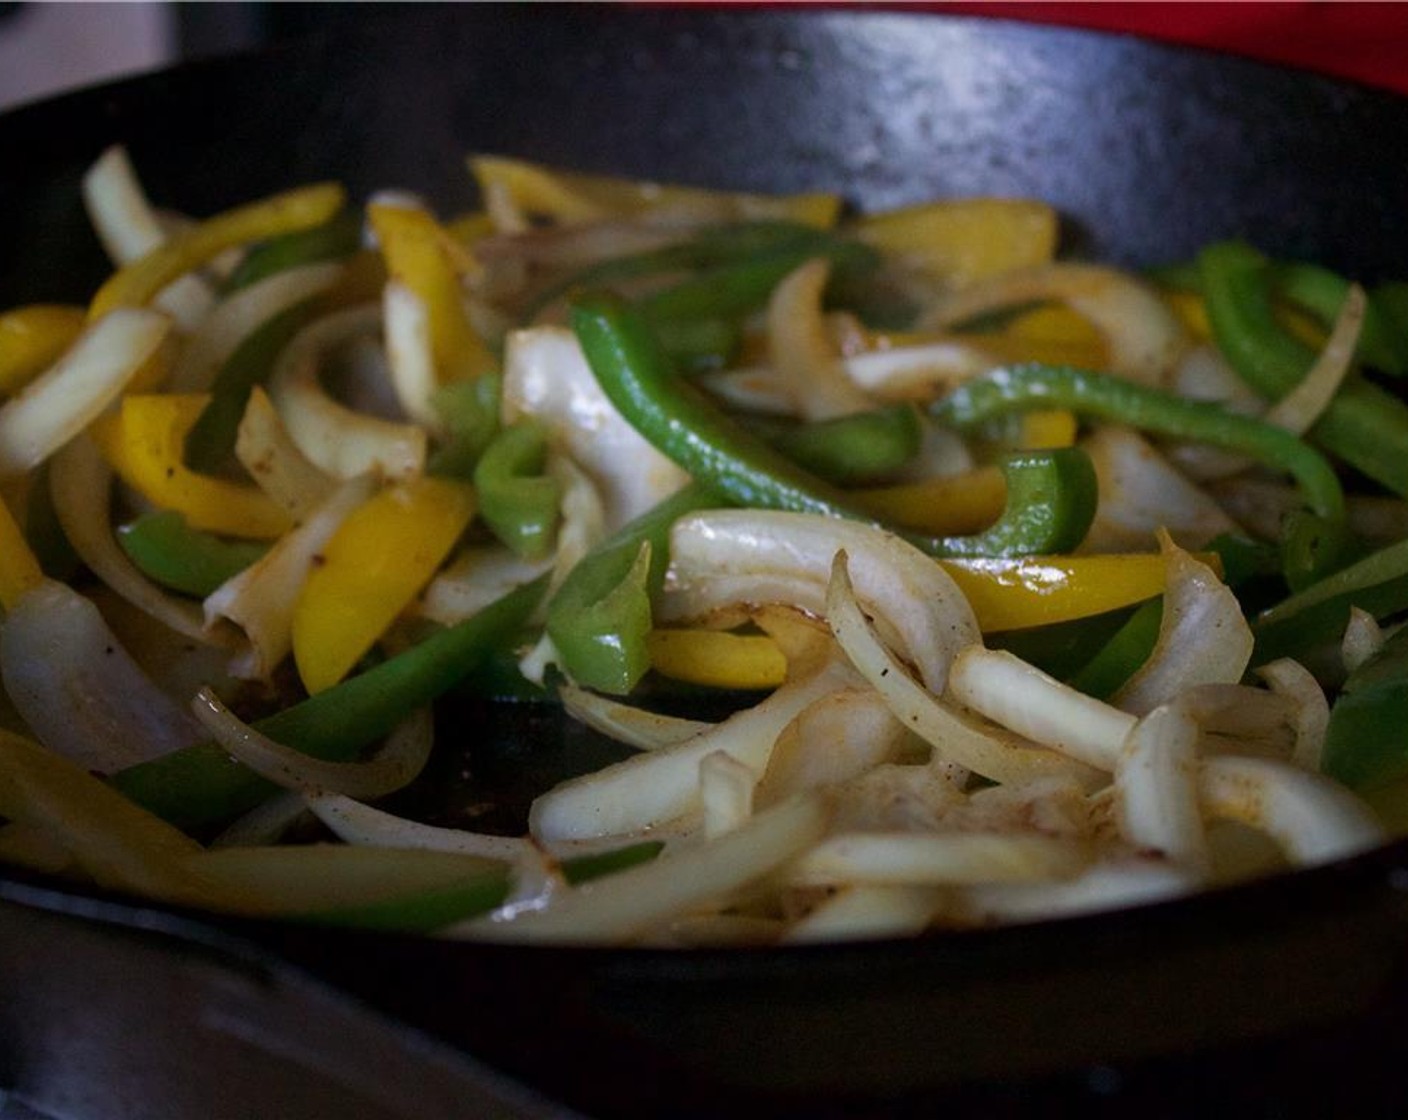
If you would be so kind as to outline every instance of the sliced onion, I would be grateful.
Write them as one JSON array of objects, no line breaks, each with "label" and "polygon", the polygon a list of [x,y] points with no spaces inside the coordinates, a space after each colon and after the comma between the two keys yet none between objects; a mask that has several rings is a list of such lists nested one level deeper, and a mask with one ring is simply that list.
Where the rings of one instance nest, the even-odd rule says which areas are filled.
[{"label": "sliced onion", "polygon": [[442,625],[450,626],[469,617],[513,589],[542,575],[546,569],[546,562],[526,561],[505,546],[467,547],[430,582],[415,605],[422,616]]},{"label": "sliced onion", "polygon": [[237,818],[210,842],[210,848],[261,846],[279,843],[293,826],[310,815],[302,797],[296,792],[284,790],[269,797],[253,809]]},{"label": "sliced onion", "polygon": [[[1212,342],[1192,346],[1179,362],[1174,372],[1170,389],[1179,396],[1192,400],[1212,401],[1232,411],[1249,416],[1260,416],[1265,408],[1265,402],[1242,380]],[[1247,456],[1222,448],[1200,443],[1177,443],[1165,449],[1169,459],[1185,476],[1203,482],[1223,478],[1243,472],[1255,464]]]},{"label": "sliced onion", "polygon": [[401,408],[409,418],[433,430],[441,428],[441,421],[431,401],[438,384],[432,347],[429,313],[425,303],[405,284],[392,278],[383,288],[383,307],[387,356],[392,385]]},{"label": "sliced onion", "polygon": [[700,808],[699,764],[705,756],[721,749],[761,775],[779,735],[809,705],[833,691],[855,682],[847,667],[830,660],[815,671],[787,683],[753,707],[737,713],[687,741],[631,758],[589,774],[563,782],[535,800],[529,814],[530,833],[544,842],[638,833]]},{"label": "sliced onion", "polygon": [[943,891],[927,886],[890,885],[850,885],[836,893],[787,930],[783,940],[790,943],[808,943],[847,940],[878,939],[917,936],[929,926],[935,914],[943,907],[946,896]]},{"label": "sliced onion", "polygon": [[807,420],[827,420],[874,408],[874,403],[848,377],[835,348],[823,310],[822,296],[831,272],[829,261],[816,257],[800,265],[774,288],[767,310],[769,352],[772,365],[787,388],[796,414]]},{"label": "sliced onion", "polygon": [[[128,264],[147,254],[168,240],[160,218],[150,205],[124,147],[115,145],[107,149],[84,175],[81,188],[87,214],[111,261],[116,265]],[[193,329],[207,313],[214,298],[209,286],[195,276],[186,275],[173,282],[155,300],[156,306],[171,315],[187,330]]]},{"label": "sliced onion", "polygon": [[75,552],[96,577],[124,599],[184,637],[209,645],[238,648],[235,632],[223,627],[206,628],[200,608],[189,600],[166,592],[138,570],[116,541],[111,524],[112,472],[87,434],[72,439],[50,462],[50,484],[57,518]]},{"label": "sliced onion", "polygon": [[342,265],[324,262],[285,269],[237,291],[220,301],[192,332],[179,353],[170,376],[171,389],[180,392],[203,392],[209,390],[217,372],[251,335],[269,321],[298,304],[330,288],[342,273]]},{"label": "sliced onion", "polygon": [[701,616],[731,603],[778,602],[822,614],[834,556],[844,548],[857,599],[903,658],[915,665],[926,688],[941,694],[951,659],[959,648],[980,640],[976,618],[957,584],[937,562],[901,539],[874,526],[815,515],[771,511],[727,510],[694,514],[677,521],[671,533],[671,565],[663,611],[664,617]]},{"label": "sliced onion", "polygon": [[414,477],[424,469],[428,436],[423,428],[356,411],[331,398],[317,376],[321,352],[376,330],[382,320],[379,307],[360,307],[337,312],[320,319],[300,332],[281,353],[270,379],[270,394],[296,444],[319,469],[344,480],[374,470],[389,478]]},{"label": "sliced onion", "polygon": [[1200,805],[1198,758],[1199,727],[1196,721],[1176,704],[1155,709],[1139,721],[1128,736],[1114,771],[1115,813],[1122,837],[1140,852],[1155,853],[1173,861],[1198,878],[1206,878],[1211,864]]},{"label": "sliced onion", "polygon": [[1204,761],[1199,783],[1205,811],[1253,826],[1269,834],[1295,864],[1307,865],[1344,858],[1380,845],[1388,838],[1370,809],[1354,795],[1327,778],[1284,762],[1224,756]]},{"label": "sliced onion", "polygon": [[1303,434],[1312,427],[1333,399],[1345,377],[1351,369],[1367,306],[1367,295],[1358,284],[1351,284],[1326,342],[1310,369],[1294,388],[1266,411],[1264,420],[1298,434]]},{"label": "sliced onion", "polygon": [[990,882],[1027,882],[1071,877],[1089,861],[1085,846],[1066,839],[1036,834],[1000,834],[957,832],[934,833],[904,832],[900,833],[853,833],[829,836],[787,869],[790,882],[818,885],[855,883],[868,884],[957,885]]},{"label": "sliced onion", "polygon": [[1189,340],[1176,315],[1152,288],[1125,272],[1098,265],[1068,262],[1009,272],[951,293],[919,319],[918,329],[948,329],[984,315],[1038,301],[1060,301],[1090,321],[1105,338],[1112,370],[1138,383],[1162,388]]},{"label": "sliced onion", "polygon": [[882,400],[930,399],[938,390],[945,390],[981,375],[1002,364],[1002,360],[978,344],[955,338],[935,342],[873,350],[847,358],[845,362],[845,374],[858,387]]},{"label": "sliced onion", "polygon": [[747,823],[712,841],[678,849],[649,863],[566,890],[545,907],[504,921],[484,920],[469,923],[450,932],[455,935],[501,939],[582,943],[637,938],[672,918],[715,903],[763,877],[815,843],[826,829],[827,809],[819,797],[797,797],[754,815]]},{"label": "sliced onion", "polygon": [[1095,468],[1099,490],[1099,499],[1095,518],[1080,550],[1088,552],[1120,552],[1149,550],[1159,530],[1164,530],[1185,547],[1199,547],[1220,534],[1237,531],[1237,526],[1215,501],[1168,463],[1161,453],[1134,430],[1108,424],[1098,428],[1080,442]]},{"label": "sliced onion", "polygon": [[1073,689],[1007,651],[986,649],[976,644],[962,651],[953,664],[949,684],[953,697],[967,707],[1029,739],[1102,771],[1113,771],[1125,739],[1136,723],[1135,716]]},{"label": "sliced onion", "polygon": [[179,703],[156,687],[120,643],[94,605],[67,585],[47,580],[19,598],[0,626],[0,665],[6,692],[34,734],[48,748],[89,770],[107,774],[203,741],[203,731]]},{"label": "sliced onion", "polygon": [[168,336],[172,321],[158,312],[133,308],[118,308],[89,325],[58,361],[0,406],[0,476],[30,470],[59,449],[102,413],[117,397]]},{"label": "sliced onion", "polygon": [[1303,768],[1315,772],[1319,771],[1330,712],[1329,702],[1318,680],[1303,666],[1293,659],[1282,658],[1259,667],[1257,671],[1275,694],[1291,701],[1294,708],[1294,744],[1290,761]]},{"label": "sliced onion", "polygon": [[933,746],[936,762],[972,771],[992,781],[1026,781],[1050,775],[1077,775],[1092,784],[1098,779],[1062,755],[994,729],[950,707],[916,681],[877,637],[852,591],[843,552],[837,556],[826,606],[828,620],[839,644],[857,670],[886,701],[898,722]]},{"label": "sliced onion", "polygon": [[1207,684],[1194,686],[1179,693],[1173,704],[1193,718],[1202,729],[1202,748],[1205,753],[1240,753],[1284,759],[1291,757],[1296,744],[1297,702],[1291,695],[1249,685],[1231,684]]},{"label": "sliced onion", "polygon": [[228,580],[203,601],[204,617],[210,627],[223,618],[242,628],[250,647],[232,665],[232,672],[248,678],[267,678],[292,649],[291,629],[294,606],[318,557],[346,517],[375,493],[377,482],[369,475],[344,482],[299,525],[285,534],[257,561]]},{"label": "sliced onion", "polygon": [[409,716],[387,737],[381,750],[370,760],[358,762],[328,762],[276,742],[236,717],[210,689],[200,690],[190,707],[209,734],[229,753],[261,776],[287,789],[301,791],[327,791],[351,797],[373,798],[387,795],[407,786],[420,773],[429,757],[433,741],[433,720],[428,709],[421,709]]},{"label": "sliced onion", "polygon": [[328,792],[304,792],[301,800],[318,818],[342,840],[352,845],[409,849],[413,848],[462,853],[513,863],[526,859],[540,859],[538,851],[527,838],[484,834],[426,824],[406,819],[368,805],[345,795]]},{"label": "sliced onion", "polygon": [[1341,656],[1346,675],[1353,672],[1381,650],[1385,638],[1384,631],[1374,616],[1358,607],[1351,606],[1349,616],[1341,643]]},{"label": "sliced onion", "polygon": [[1192,892],[1202,885],[1188,870],[1160,860],[1141,858],[1098,863],[1076,877],[1062,881],[1036,884],[988,884],[971,887],[965,891],[965,903],[982,920],[1008,922],[1041,921],[1056,917],[1151,904]]},{"label": "sliced onion", "polygon": [[687,473],[653,447],[619,414],[600,388],[574,335],[562,327],[542,327],[512,332],[506,340],[502,412],[505,424],[530,416],[546,426],[554,444],[583,469],[600,490],[608,531],[613,531],[677,491],[688,479]]},{"label": "sliced onion", "polygon": [[297,446],[263,387],[254,386],[238,427],[235,448],[236,456],[262,491],[289,512],[295,523],[304,520],[321,504],[336,487],[337,481],[314,465]]},{"label": "sliced onion", "polygon": [[[1215,481],[1208,486],[1208,491],[1232,518],[1258,537],[1273,541],[1279,538],[1286,514],[1304,507],[1303,496],[1296,487],[1254,476],[1245,476]],[[1408,502],[1396,497],[1357,494],[1347,496],[1348,527],[1353,535],[1378,544],[1391,544],[1408,537]]]},{"label": "sliced onion", "polygon": [[700,759],[700,804],[702,809],[705,839],[715,839],[741,826],[753,815],[753,793],[757,784],[757,774],[748,766],[723,750],[717,750]]},{"label": "sliced onion", "polygon": [[1113,703],[1124,711],[1142,715],[1175,698],[1182,691],[1200,684],[1238,683],[1249,664],[1255,640],[1236,597],[1208,566],[1165,540],[1164,551],[1167,568],[1164,608],[1157,643],[1149,658],[1113,697]]},{"label": "sliced onion", "polygon": [[794,416],[794,407],[789,387],[775,370],[766,366],[750,366],[742,368],[712,371],[699,374],[694,379],[698,385],[731,409],[768,415],[787,417]]},{"label": "sliced onion", "polygon": [[641,750],[655,750],[688,741],[714,726],[707,722],[660,714],[582,689],[570,683],[564,683],[559,688],[559,695],[566,713],[588,727],[614,740]]}]

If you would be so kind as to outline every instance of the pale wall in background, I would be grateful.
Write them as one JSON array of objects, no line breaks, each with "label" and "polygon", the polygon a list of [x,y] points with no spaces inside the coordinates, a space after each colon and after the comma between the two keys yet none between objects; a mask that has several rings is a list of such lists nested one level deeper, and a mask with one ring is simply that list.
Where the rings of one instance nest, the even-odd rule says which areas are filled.
[{"label": "pale wall in background", "polygon": [[18,12],[0,21],[0,109],[91,83],[160,66],[175,57],[174,10],[158,2],[78,3],[25,3]]}]

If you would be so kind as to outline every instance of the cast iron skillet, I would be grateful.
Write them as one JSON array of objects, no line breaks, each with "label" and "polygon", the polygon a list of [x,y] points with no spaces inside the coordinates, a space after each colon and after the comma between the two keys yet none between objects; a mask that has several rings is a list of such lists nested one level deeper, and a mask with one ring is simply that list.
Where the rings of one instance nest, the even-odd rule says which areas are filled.
[{"label": "cast iron skillet", "polygon": [[[1396,1076],[1408,1051],[1406,846],[1397,845],[1348,863],[1136,912],[907,942],[743,952],[526,949],[213,920],[64,891],[16,876],[0,883],[0,1079],[32,1108],[62,1116],[383,1116],[712,1115],[768,1108],[776,1115],[1010,1114],[1073,1107],[1168,1114],[1211,1103],[1257,1111],[1402,1111]],[[1136,266],[1185,257],[1209,239],[1241,235],[1278,254],[1316,259],[1366,279],[1403,274],[1408,256],[1408,102],[1307,75],[1114,37],[912,13],[459,6],[399,11],[362,32],[177,70],[26,107],[0,120],[1,306],[40,299],[82,299],[106,268],[80,214],[78,176],[107,143],[125,142],[156,200],[199,214],[309,179],[338,176],[356,196],[390,184],[422,191],[448,211],[473,201],[462,153],[501,152],[582,168],[741,188],[838,190],[866,209],[975,192],[1040,196],[1061,208],[1074,251]],[[571,751],[558,726],[509,708],[461,713],[467,748],[509,770],[552,768]]]}]

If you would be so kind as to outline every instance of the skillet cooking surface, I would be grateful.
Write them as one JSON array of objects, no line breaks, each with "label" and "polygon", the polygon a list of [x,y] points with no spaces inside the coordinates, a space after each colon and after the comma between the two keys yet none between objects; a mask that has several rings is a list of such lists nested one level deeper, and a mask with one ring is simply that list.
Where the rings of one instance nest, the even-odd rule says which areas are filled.
[{"label": "skillet cooking surface", "polygon": [[[63,894],[12,877],[0,883],[0,981],[14,996],[0,1013],[0,1078],[66,1115],[167,1116],[174,1082],[153,1075],[195,1044],[178,1011],[208,1028],[220,992],[245,983],[285,1059],[369,1092],[397,1115],[551,1115],[552,1109],[428,1040],[446,1041],[574,1106],[599,1115],[713,1114],[765,1102],[779,1114],[925,1113],[936,1106],[1004,1111],[1111,1101],[1161,1114],[1194,1103],[1352,1105],[1359,1113],[1404,1102],[1388,1078],[1407,1056],[1402,846],[1351,863],[1139,912],[913,942],[738,953],[523,949],[207,920]],[[448,212],[473,202],[463,153],[494,151],[591,170],[746,189],[835,189],[865,209],[962,194],[1038,195],[1063,211],[1071,250],[1136,266],[1183,258],[1214,237],[1242,236],[1277,254],[1312,258],[1369,279],[1402,273],[1408,253],[1407,103],[1389,96],[1244,62],[1112,37],[915,14],[469,6],[397,13],[365,32],[150,76],[19,110],[0,120],[0,210],[11,222],[0,266],[0,304],[85,297],[106,270],[78,203],[78,178],[107,143],[125,142],[154,199],[199,215],[312,178],[340,177],[356,197],[389,185],[422,191]],[[281,1097],[283,1115],[334,1115],[334,1095],[284,1087],[264,1045],[242,1067],[229,1053],[209,1082]],[[382,1049],[381,1090],[369,1091],[356,1042],[331,1032],[349,1015]],[[501,752],[531,754],[537,739],[506,710]],[[71,1014],[89,1022],[92,1065],[72,1062]],[[225,1110],[213,1088],[193,1115],[250,1115]],[[110,1065],[115,1042],[135,1061]]]}]

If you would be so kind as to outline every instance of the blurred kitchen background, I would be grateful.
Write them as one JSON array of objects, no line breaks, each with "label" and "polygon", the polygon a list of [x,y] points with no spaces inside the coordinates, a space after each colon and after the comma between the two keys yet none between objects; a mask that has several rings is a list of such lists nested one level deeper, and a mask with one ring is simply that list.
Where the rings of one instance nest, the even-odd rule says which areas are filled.
[{"label": "blurred kitchen background", "polygon": [[[403,13],[414,5],[371,3],[317,3],[228,0],[196,3],[131,0],[104,3],[0,0],[0,110],[87,84],[155,68],[181,59],[220,54],[305,35],[338,24]],[[959,0],[948,3],[889,4],[1134,32],[1155,38],[1214,47],[1273,61],[1281,61],[1408,92],[1408,3],[1323,0],[1266,0],[1256,3],[1163,3],[1018,2]]]}]

